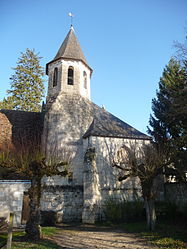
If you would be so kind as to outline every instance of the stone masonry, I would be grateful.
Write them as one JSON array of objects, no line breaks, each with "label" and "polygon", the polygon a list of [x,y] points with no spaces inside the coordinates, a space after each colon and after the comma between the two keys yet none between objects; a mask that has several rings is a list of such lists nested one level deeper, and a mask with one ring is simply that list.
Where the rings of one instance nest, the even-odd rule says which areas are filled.
[{"label": "stone masonry", "polygon": [[14,180],[8,181],[2,181],[1,179],[0,184],[0,217],[9,217],[9,213],[12,212],[14,213],[14,219],[13,223],[15,227],[17,227],[21,225],[22,208],[23,204],[23,197],[24,191],[26,191],[28,190],[30,186],[30,182],[28,181],[12,181]]},{"label": "stone masonry", "polygon": [[[85,223],[94,223],[96,220],[104,218],[103,210],[106,200],[114,195],[116,198],[132,200],[141,194],[141,189],[137,178],[128,179],[122,183],[118,182],[118,171],[112,167],[112,159],[124,144],[128,145],[134,144],[138,147],[150,142],[150,138],[97,105],[90,101],[90,80],[92,71],[83,53],[74,31],[72,26],[53,60],[46,64],[46,72],[48,76],[48,93],[46,99],[46,103],[41,113],[35,113],[7,110],[1,110],[0,114],[4,113],[11,125],[9,128],[12,132],[12,138],[15,143],[24,136],[25,140],[25,144],[33,141],[33,137],[41,139],[41,146],[47,158],[57,156],[62,160],[66,160],[67,156],[72,159],[68,169],[72,173],[70,177],[62,177],[56,176],[43,178],[43,192],[41,198],[41,210],[46,211],[55,211],[56,213],[58,222],[81,221]],[[20,209],[23,194],[19,191],[18,197]],[[6,131],[0,115],[0,126],[2,122],[1,134]],[[1,185],[10,191],[9,185]],[[11,201],[7,200],[5,204],[11,206]],[[11,189],[15,189],[15,185],[11,185]],[[24,186],[22,186],[22,193],[24,190]]]}]

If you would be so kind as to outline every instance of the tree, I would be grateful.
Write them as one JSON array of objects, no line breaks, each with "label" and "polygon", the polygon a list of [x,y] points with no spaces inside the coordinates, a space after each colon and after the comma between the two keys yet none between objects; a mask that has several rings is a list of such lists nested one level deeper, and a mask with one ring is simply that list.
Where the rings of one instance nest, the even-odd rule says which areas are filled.
[{"label": "tree", "polygon": [[157,150],[153,143],[145,144],[141,146],[131,145],[130,147],[123,145],[114,158],[112,165],[120,170],[120,175],[117,180],[121,181],[125,180],[129,177],[139,177],[142,190],[142,196],[144,200],[146,211],[146,216],[148,229],[152,231],[154,230],[156,222],[155,199],[157,194],[158,180],[158,176],[162,174],[163,167],[168,164],[167,157],[167,151],[163,152]]},{"label": "tree", "polygon": [[43,176],[47,176],[58,175],[64,176],[71,175],[68,169],[71,159],[71,155],[68,151],[64,151],[63,158],[60,158],[56,155],[51,155],[47,160],[42,152],[39,145],[35,143],[31,144],[33,145],[24,146],[23,147],[21,143],[20,146],[16,145],[16,148],[13,146],[5,148],[0,148],[0,166],[9,171],[17,174],[21,177],[22,176],[26,177],[31,180],[31,186],[29,190],[30,204],[30,215],[29,219],[26,224],[26,230],[27,238],[33,240],[37,240],[41,237],[40,225],[40,200],[42,188],[41,187],[41,181]]},{"label": "tree", "polygon": [[12,96],[8,96],[8,97],[3,99],[3,101],[0,101],[0,109],[14,109],[14,104],[13,97]]},{"label": "tree", "polygon": [[[177,41],[174,44],[174,45],[176,49],[176,57],[179,62],[186,67],[187,57],[187,37],[186,35],[184,43],[181,43]],[[187,32],[187,27],[186,30]]]},{"label": "tree", "polygon": [[37,56],[39,55],[35,53],[35,50],[26,49],[26,52],[21,54],[20,58],[18,58],[17,65],[14,69],[15,73],[11,77],[11,90],[6,91],[11,95],[6,99],[3,100],[0,104],[0,108],[9,108],[17,110],[30,111],[38,112],[41,108],[40,104],[44,93],[44,82],[43,78],[44,74],[44,69],[40,65],[40,61],[41,57]]},{"label": "tree", "polygon": [[170,146],[170,159],[173,164],[172,165],[175,169],[175,173],[179,180],[185,180],[184,173],[187,169],[186,161],[187,159],[187,70],[182,66],[175,60],[171,59],[169,63],[164,70],[162,77],[160,79],[159,85],[159,89],[156,94],[158,96],[152,100],[152,105],[153,115],[150,116],[148,132],[153,138],[157,144],[157,146],[161,149],[166,146]]}]

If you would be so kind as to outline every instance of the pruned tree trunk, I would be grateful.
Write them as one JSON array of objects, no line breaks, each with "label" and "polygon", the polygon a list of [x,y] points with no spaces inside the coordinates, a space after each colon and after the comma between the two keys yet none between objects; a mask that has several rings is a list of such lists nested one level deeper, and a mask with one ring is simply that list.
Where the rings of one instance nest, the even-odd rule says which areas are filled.
[{"label": "pruned tree trunk", "polygon": [[149,230],[150,231],[154,231],[156,223],[156,217],[155,202],[155,198],[154,183],[153,185],[154,179],[152,178],[150,178],[145,181],[146,180],[141,180],[142,192],[144,200],[146,211],[146,215],[147,227]]},{"label": "pruned tree trunk", "polygon": [[27,238],[33,240],[39,240],[41,236],[40,221],[40,204],[41,186],[41,179],[36,176],[35,178],[34,176],[31,182],[31,188],[29,189],[30,205],[30,215],[29,219],[26,224],[26,228],[25,230]]},{"label": "pruned tree trunk", "polygon": [[156,223],[156,216],[155,205],[155,201],[154,199],[150,199],[145,197],[144,199],[145,203],[146,213],[147,226],[150,231],[154,231]]}]

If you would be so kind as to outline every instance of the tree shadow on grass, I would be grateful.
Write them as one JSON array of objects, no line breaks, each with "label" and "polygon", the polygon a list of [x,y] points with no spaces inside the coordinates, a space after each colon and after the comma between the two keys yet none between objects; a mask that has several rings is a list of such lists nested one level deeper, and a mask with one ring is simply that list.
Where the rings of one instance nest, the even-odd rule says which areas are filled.
[{"label": "tree shadow on grass", "polygon": [[[137,229],[133,228],[134,227],[130,225],[130,231],[128,232],[134,232],[138,235],[142,236],[148,240],[152,243],[160,248],[181,248],[187,248],[187,227],[186,225],[176,224],[172,224],[162,223],[157,225],[155,231],[151,232],[147,230],[145,225],[143,225],[139,224],[139,228],[137,225]],[[128,230],[128,225],[124,227]]]},{"label": "tree shadow on grass", "polygon": [[[25,248],[34,249],[59,249],[60,247],[54,242],[46,238],[41,239],[38,241],[32,241],[27,239],[25,235],[21,234],[14,234],[13,237],[12,245],[12,249],[27,249]],[[2,234],[4,235],[2,237],[0,233],[0,248],[6,248],[6,244],[7,238],[6,234]]]}]

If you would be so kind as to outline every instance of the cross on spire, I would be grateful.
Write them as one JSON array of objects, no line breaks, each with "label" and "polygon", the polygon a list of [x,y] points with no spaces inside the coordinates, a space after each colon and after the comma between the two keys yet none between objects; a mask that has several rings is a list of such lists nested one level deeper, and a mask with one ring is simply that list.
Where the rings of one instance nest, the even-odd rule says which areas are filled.
[{"label": "cross on spire", "polygon": [[74,16],[70,11],[68,15],[70,16],[71,20],[71,26],[73,26],[73,18]]}]

